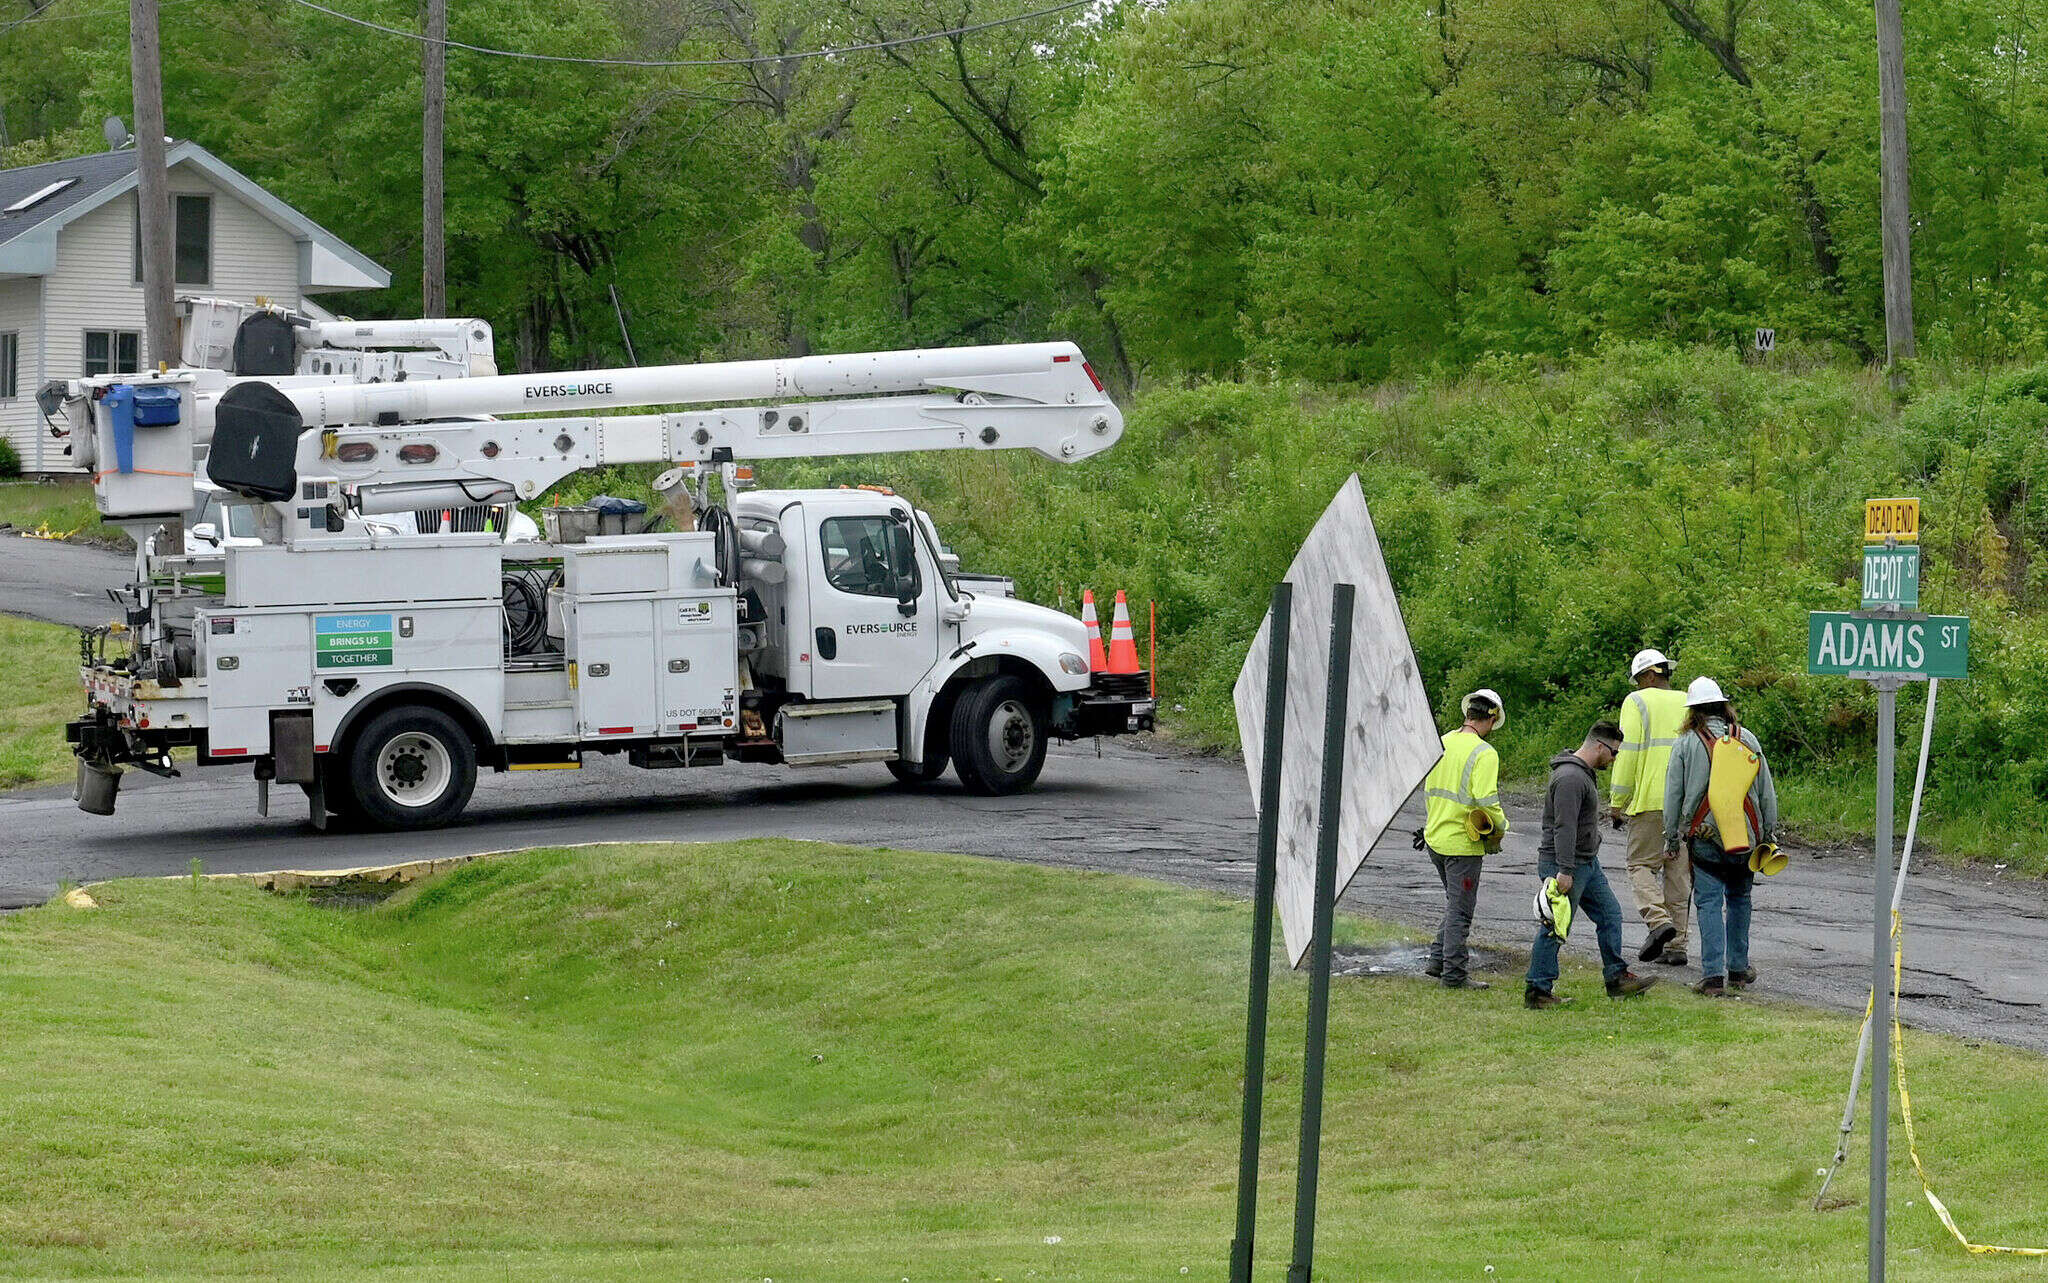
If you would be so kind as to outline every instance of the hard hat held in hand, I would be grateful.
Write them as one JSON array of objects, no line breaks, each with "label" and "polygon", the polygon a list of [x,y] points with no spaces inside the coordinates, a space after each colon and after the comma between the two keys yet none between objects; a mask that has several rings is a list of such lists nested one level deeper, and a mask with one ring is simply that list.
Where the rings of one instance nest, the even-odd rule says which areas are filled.
[{"label": "hard hat held in hand", "polygon": [[1687,707],[1694,707],[1709,704],[1726,702],[1726,697],[1721,688],[1714,679],[1703,676],[1693,680],[1687,688]]},{"label": "hard hat held in hand", "polygon": [[1560,942],[1567,938],[1572,916],[1572,908],[1568,894],[1559,890],[1554,876],[1545,878],[1537,890],[1534,899],[1534,915],[1538,924]]},{"label": "hard hat held in hand", "polygon": [[1495,717],[1495,729],[1505,728],[1507,717],[1502,699],[1498,692],[1490,688],[1481,688],[1464,696],[1461,702],[1461,714],[1468,719],[1486,714],[1475,713],[1475,709],[1483,705],[1491,708],[1491,716]]},{"label": "hard hat held in hand", "polygon": [[1647,648],[1637,652],[1631,661],[1629,671],[1631,679],[1637,677],[1650,668],[1662,667],[1668,670],[1674,666],[1672,661],[1661,651],[1653,648]]}]

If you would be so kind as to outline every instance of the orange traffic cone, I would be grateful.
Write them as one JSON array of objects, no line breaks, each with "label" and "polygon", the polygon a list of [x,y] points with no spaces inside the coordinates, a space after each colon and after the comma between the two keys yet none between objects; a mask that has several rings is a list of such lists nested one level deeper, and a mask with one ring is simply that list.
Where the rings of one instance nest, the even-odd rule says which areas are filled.
[{"label": "orange traffic cone", "polygon": [[1088,633],[1089,647],[1089,664],[1091,673],[1107,671],[1107,662],[1105,658],[1099,620],[1092,590],[1083,589],[1081,620]]},{"label": "orange traffic cone", "polygon": [[1132,624],[1124,591],[1118,590],[1116,594],[1110,636],[1107,671],[1113,674],[1136,674],[1141,671],[1135,645]]}]

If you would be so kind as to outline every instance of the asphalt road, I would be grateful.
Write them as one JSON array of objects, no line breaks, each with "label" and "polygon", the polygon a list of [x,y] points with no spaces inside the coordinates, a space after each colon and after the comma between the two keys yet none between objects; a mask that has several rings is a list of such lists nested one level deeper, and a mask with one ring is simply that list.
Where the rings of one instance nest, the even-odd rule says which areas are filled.
[{"label": "asphalt road", "polygon": [[26,537],[13,532],[0,533],[0,611],[75,627],[92,627],[119,617],[116,609],[106,596],[106,589],[124,586],[133,576],[133,558],[89,546]]},{"label": "asphalt road", "polygon": [[[1113,871],[1249,896],[1254,825],[1241,764],[1116,743],[1055,749],[1039,788],[1011,799],[970,798],[950,780],[918,790],[896,787],[879,765],[793,770],[753,766],[648,772],[602,757],[581,772],[486,775],[463,821],[445,830],[405,835],[316,832],[297,790],[279,789],[270,819],[254,814],[255,787],[244,771],[220,768],[169,781],[130,771],[115,817],[78,812],[66,788],[0,794],[0,904],[39,903],[63,880],[182,874],[195,856],[212,872],[348,866],[536,845],[621,840],[714,840],[767,835],[973,854],[1069,868]],[[2048,885],[1928,868],[1916,873],[1906,903],[1910,931],[1905,1014],[1917,1026],[2048,1050]],[[1757,996],[1861,1011],[1870,960],[1871,861],[1860,856],[1799,850],[1788,872],[1760,884],[1753,930],[1753,961],[1762,974]],[[1442,899],[1433,871],[1405,836],[1418,823],[1412,803],[1343,898],[1347,909],[1433,929]],[[1526,807],[1509,807],[1515,828],[1481,884],[1477,938],[1525,950],[1530,940],[1536,820]],[[1609,834],[1604,861],[1625,903],[1619,835]],[[1494,1000],[1517,1000],[1520,977],[1496,974]],[[1591,957],[1591,932],[1575,932],[1570,951]],[[1697,971],[1646,967],[1671,981],[1696,979]],[[1631,950],[1644,938],[1640,924],[1626,929]]]}]

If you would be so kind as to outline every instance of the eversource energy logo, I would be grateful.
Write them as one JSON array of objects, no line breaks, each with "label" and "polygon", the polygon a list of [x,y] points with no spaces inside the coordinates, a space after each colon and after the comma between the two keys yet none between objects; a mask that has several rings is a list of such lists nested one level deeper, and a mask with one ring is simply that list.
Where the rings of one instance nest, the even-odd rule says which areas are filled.
[{"label": "eversource energy logo", "polygon": [[524,399],[612,395],[613,385],[608,381],[578,383],[531,385],[525,388]]},{"label": "eversource energy logo", "polygon": [[906,620],[893,623],[856,623],[845,626],[844,631],[850,635],[914,635],[918,632],[916,620]]}]

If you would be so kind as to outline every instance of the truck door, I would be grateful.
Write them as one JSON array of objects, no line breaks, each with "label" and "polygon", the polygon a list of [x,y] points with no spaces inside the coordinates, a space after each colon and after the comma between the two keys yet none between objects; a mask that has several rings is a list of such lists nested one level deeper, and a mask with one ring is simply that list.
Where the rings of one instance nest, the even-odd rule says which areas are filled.
[{"label": "truck door", "polygon": [[912,530],[908,506],[898,502],[885,509],[835,510],[829,505],[806,505],[808,543],[810,694],[817,699],[901,696],[908,693],[938,659],[937,568],[927,563]]}]

